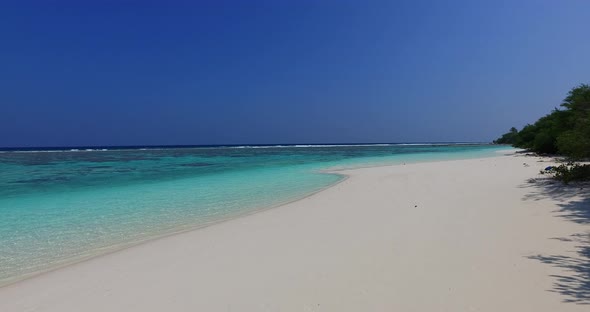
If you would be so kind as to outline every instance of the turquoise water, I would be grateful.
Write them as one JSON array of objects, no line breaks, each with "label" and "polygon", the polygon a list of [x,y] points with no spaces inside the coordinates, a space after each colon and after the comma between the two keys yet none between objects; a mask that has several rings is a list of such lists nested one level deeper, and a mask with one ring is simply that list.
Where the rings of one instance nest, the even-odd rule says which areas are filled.
[{"label": "turquoise water", "polygon": [[71,262],[145,240],[186,229],[202,226],[221,220],[294,200],[338,182],[342,176],[320,172],[326,169],[350,168],[373,165],[492,156],[505,147],[486,145],[359,145],[353,146],[301,146],[178,148],[145,149],[40,151],[0,151],[0,284],[8,282]]}]

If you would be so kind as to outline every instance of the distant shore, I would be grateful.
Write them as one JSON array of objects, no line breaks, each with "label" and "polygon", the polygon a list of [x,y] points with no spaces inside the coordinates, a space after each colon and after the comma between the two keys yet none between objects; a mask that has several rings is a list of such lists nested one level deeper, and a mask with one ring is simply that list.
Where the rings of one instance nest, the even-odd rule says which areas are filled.
[{"label": "distant shore", "polygon": [[550,261],[556,257],[573,261],[589,261],[578,249],[589,244],[576,239],[590,230],[590,220],[579,222],[585,215],[574,212],[589,201],[588,191],[581,188],[563,188],[534,180],[548,163],[542,158],[499,154],[497,157],[410,164],[337,171],[348,176],[347,180],[313,195],[277,208],[220,223],[210,227],[170,236],[69,266],[0,288],[0,311],[169,311],[191,310],[214,311],[441,311],[586,311],[590,301],[578,283],[583,277],[569,266]]}]

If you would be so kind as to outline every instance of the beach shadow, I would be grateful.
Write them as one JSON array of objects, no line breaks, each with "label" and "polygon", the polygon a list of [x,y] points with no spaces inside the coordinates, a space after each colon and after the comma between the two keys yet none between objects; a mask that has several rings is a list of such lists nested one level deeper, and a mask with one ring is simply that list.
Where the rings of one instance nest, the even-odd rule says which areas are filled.
[{"label": "beach shadow", "polygon": [[[568,275],[551,275],[555,280],[551,292],[559,293],[564,297],[563,302],[573,303],[583,305],[590,305],[590,231],[574,234],[569,237],[556,237],[552,239],[575,244],[575,256],[557,255],[536,255],[526,257],[565,270]],[[563,218],[569,221],[581,224],[590,224],[590,184],[573,184],[567,185],[544,178],[532,179],[523,184],[520,188],[527,188],[530,192],[522,199],[526,201],[534,200],[551,199],[557,202],[556,216]]]}]

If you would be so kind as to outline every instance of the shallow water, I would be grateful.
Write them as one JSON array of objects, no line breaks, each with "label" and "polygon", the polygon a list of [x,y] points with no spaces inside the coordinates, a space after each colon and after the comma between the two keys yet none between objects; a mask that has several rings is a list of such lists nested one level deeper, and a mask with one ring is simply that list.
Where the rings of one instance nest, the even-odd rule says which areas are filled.
[{"label": "shallow water", "polygon": [[374,165],[471,158],[492,156],[505,147],[486,145],[341,145],[337,146],[264,146],[140,149],[116,149],[29,151],[0,151],[0,284],[120,247],[182,230],[196,227],[297,199],[338,182],[342,177],[338,175],[322,173],[325,169],[351,168]]}]

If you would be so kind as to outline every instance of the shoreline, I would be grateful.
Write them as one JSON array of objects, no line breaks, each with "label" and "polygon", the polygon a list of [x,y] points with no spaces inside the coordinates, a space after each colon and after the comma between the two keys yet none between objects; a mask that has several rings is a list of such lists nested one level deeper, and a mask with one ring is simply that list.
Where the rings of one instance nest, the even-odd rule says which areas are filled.
[{"label": "shoreline", "polygon": [[438,309],[496,311],[500,310],[581,311],[582,305],[564,303],[564,295],[551,291],[555,275],[572,275],[566,268],[558,268],[534,260],[546,254],[562,254],[572,258],[573,243],[555,239],[590,230],[587,225],[563,220],[555,212],[557,208],[586,194],[578,191],[575,196],[553,200],[525,183],[548,162],[536,162],[541,158],[500,155],[493,157],[438,161],[342,170],[348,178],[300,199],[200,228],[172,234],[69,265],[0,287],[0,310],[20,311],[36,307],[43,311],[117,310],[124,306],[135,310],[152,311],[190,307],[217,311],[238,310],[259,311],[263,309],[297,311],[309,306],[312,311],[332,310],[351,311],[369,307],[421,311]]},{"label": "shoreline", "polygon": [[195,225],[184,227],[165,233],[130,242],[117,244],[95,250],[96,252],[59,262],[51,267],[0,281],[0,289],[26,280],[70,266],[114,253],[143,244],[192,231],[196,231],[225,222],[259,213],[271,209],[275,209],[302,200],[333,187],[347,180],[350,176],[342,172],[360,169],[375,168],[406,165],[408,164],[431,163],[497,157],[508,152],[512,153],[515,149],[511,147],[504,150],[498,150],[494,152],[499,155],[489,155],[454,159],[432,160],[422,160],[399,163],[379,164],[362,164],[358,166],[353,166],[349,168],[331,168],[319,170],[318,173],[336,175],[341,178],[334,183],[311,192],[302,197],[290,200],[266,207],[256,208],[250,211],[240,212],[226,216],[218,220],[214,220]]},{"label": "shoreline", "polygon": [[105,256],[138,246],[163,239],[173,236],[183,234],[189,232],[198,231],[219,224],[263,212],[267,210],[274,209],[302,200],[335,186],[343,182],[349,178],[346,174],[326,173],[340,176],[341,179],[332,184],[312,192],[302,197],[267,207],[257,208],[251,211],[239,212],[233,215],[217,220],[206,222],[201,224],[180,229],[171,232],[140,240],[133,242],[125,243],[111,246],[100,249],[105,251],[77,258],[58,264],[54,267],[30,273],[13,279],[9,279],[5,282],[0,282],[0,289],[31,279],[81,263]]}]

